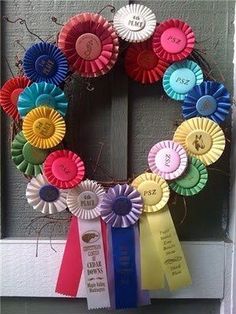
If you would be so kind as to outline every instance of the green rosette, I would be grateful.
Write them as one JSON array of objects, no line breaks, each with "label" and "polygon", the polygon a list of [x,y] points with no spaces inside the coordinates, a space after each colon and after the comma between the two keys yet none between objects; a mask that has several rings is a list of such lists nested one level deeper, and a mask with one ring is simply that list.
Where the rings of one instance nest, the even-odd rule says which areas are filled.
[{"label": "green rosette", "polygon": [[29,176],[36,176],[41,173],[42,173],[42,165],[44,161],[49,153],[49,150],[45,150],[34,147],[26,140],[23,134],[23,132],[19,132],[15,137],[12,143],[11,149],[12,159],[16,166],[18,170]]},{"label": "green rosette", "polygon": [[205,186],[208,180],[208,173],[206,168],[204,164],[198,159],[194,157],[190,157],[189,160],[188,166],[185,172],[181,177],[170,183],[170,188],[176,192],[176,193],[181,195],[184,196],[192,196],[199,193]]}]

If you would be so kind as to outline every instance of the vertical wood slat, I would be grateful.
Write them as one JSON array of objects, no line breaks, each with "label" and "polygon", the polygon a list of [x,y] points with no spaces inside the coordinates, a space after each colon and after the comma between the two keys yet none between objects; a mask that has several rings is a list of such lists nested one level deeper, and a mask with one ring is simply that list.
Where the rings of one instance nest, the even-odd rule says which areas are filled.
[{"label": "vertical wood slat", "polygon": [[[120,65],[115,68],[112,79],[112,93],[111,116],[111,166],[112,176],[116,179],[127,179],[128,169],[128,79],[123,70],[123,65]],[[129,4],[129,0],[113,0],[112,3],[117,10],[121,7]]]},{"label": "vertical wood slat", "polygon": [[128,81],[122,72],[120,68],[115,70],[115,72],[112,78],[112,93],[111,116],[111,166],[112,176],[116,179],[126,179],[128,170],[128,94],[127,96],[128,88]]}]

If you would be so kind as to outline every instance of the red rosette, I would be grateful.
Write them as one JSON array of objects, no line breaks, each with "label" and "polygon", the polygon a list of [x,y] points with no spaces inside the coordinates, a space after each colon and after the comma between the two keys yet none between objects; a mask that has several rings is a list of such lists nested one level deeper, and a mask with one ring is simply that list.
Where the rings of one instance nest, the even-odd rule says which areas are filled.
[{"label": "red rosette", "polygon": [[59,188],[64,189],[69,189],[74,187],[80,183],[84,177],[85,171],[84,163],[78,155],[71,151],[67,150],[58,150],[51,153],[46,159],[44,163],[43,170],[44,174],[46,177],[49,183]]},{"label": "red rosette", "polygon": [[150,84],[155,82],[159,80],[163,77],[165,71],[170,64],[160,59],[155,53],[152,48],[152,40],[148,40],[140,43],[131,44],[127,50],[125,57],[125,68],[127,75],[133,79],[142,83],[143,84]]},{"label": "red rosette", "polygon": [[160,58],[167,61],[174,62],[182,60],[188,57],[192,51],[194,47],[195,41],[195,36],[192,29],[188,24],[181,20],[177,19],[170,19],[163,22],[157,26],[153,36],[152,42],[154,51]]},{"label": "red rosette", "polygon": [[0,106],[2,107],[6,114],[7,114],[15,120],[19,120],[20,116],[18,112],[17,106],[18,98],[20,94],[26,87],[30,85],[30,81],[27,77],[23,76],[19,76],[10,79],[4,84],[0,91]]},{"label": "red rosette", "polygon": [[72,70],[78,72],[81,76],[88,77],[96,77],[105,74],[110,70],[117,60],[119,48],[119,42],[118,37],[113,27],[105,18],[98,14],[92,13],[82,13],[71,18],[62,28],[59,34],[58,42],[58,46],[64,53]]}]

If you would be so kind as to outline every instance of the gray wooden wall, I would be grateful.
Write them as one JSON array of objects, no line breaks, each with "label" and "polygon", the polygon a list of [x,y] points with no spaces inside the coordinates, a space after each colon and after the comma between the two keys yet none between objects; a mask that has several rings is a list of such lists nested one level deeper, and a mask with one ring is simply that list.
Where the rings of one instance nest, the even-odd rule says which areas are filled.
[{"label": "gray wooden wall", "polygon": [[[78,152],[85,161],[90,177],[107,180],[111,178],[123,179],[143,172],[147,167],[147,154],[151,146],[160,140],[171,139],[177,123],[181,122],[181,112],[180,103],[171,100],[164,96],[160,83],[149,86],[142,86],[137,83],[128,80],[123,69],[123,62],[122,57],[112,72],[92,82],[95,91],[90,92],[86,90],[86,86],[78,80],[73,83],[73,89],[67,121],[69,121],[66,140],[68,147]],[[137,1],[151,7],[155,13],[159,22],[170,17],[181,18],[188,22],[194,30],[199,43],[197,47],[206,50],[206,57],[212,66],[214,75],[217,79],[222,80],[222,75],[228,88],[232,92],[233,80],[233,37],[234,1],[168,1]],[[195,197],[187,200],[188,213],[185,222],[179,226],[179,222],[183,216],[183,201],[179,198],[176,206],[171,206],[172,215],[181,239],[185,240],[200,239],[221,239],[225,237],[227,229],[229,178],[213,170],[210,170],[209,183],[204,191]],[[27,181],[16,169],[10,158],[9,123],[3,115],[2,122],[2,178],[4,183],[2,187],[3,199],[3,236],[20,237],[34,236],[33,232],[29,235],[27,227],[31,219],[39,215],[33,209],[29,207],[25,199],[25,190]],[[116,1],[35,1],[29,0],[17,1],[2,1],[2,14],[12,19],[19,17],[26,19],[32,31],[44,38],[56,34],[60,27],[51,22],[51,16],[56,16],[59,22],[63,22],[76,13],[85,10],[99,11],[105,4],[112,3],[118,8],[128,2],[126,0]],[[15,43],[18,39],[26,47],[38,40],[28,33],[22,25],[16,24],[2,23],[2,77],[3,81],[11,76],[4,60],[6,56],[14,71],[15,55],[23,55],[23,49]],[[213,166],[229,172],[229,144],[223,157]],[[54,236],[66,236],[67,224],[57,225]],[[100,161],[100,167],[92,176],[94,164],[102,144],[103,149]],[[103,12],[110,20],[113,16],[108,9]],[[45,229],[44,235],[50,234],[50,229]]]},{"label": "gray wooden wall", "polygon": [[[176,127],[176,120],[181,120],[180,104],[163,97],[160,85],[142,86],[127,79],[123,69],[122,59],[111,73],[93,82],[95,90],[89,93],[81,82],[74,82],[68,117],[70,123],[66,139],[68,147],[78,152],[85,160],[90,173],[93,171],[93,163],[100,149],[100,143],[103,143],[103,150],[100,162],[101,166],[93,177],[108,180],[107,172],[111,177],[123,179],[141,173],[147,166],[146,158],[149,148],[158,141],[171,138]],[[151,7],[160,21],[170,17],[182,18],[190,24],[196,33],[199,46],[206,48],[207,58],[214,69],[214,76],[220,80],[219,67],[229,91],[233,91],[233,59],[234,9],[235,1],[163,0],[157,1],[135,1]],[[188,213],[185,221],[181,226],[177,225],[183,214],[183,207],[180,198],[177,206],[171,208],[174,221],[181,239],[189,240],[222,239],[227,235],[228,215],[228,177],[211,170],[208,188],[193,200],[188,200]],[[39,216],[27,204],[24,194],[27,181],[16,169],[10,158],[9,122],[3,115],[1,131],[2,156],[2,197],[3,237],[22,237],[35,236],[34,233],[28,234],[27,226],[32,218]],[[13,0],[11,1],[1,1],[2,13],[12,19],[19,17],[26,19],[31,29],[44,38],[57,33],[60,27],[51,22],[50,17],[55,15],[61,23],[71,16],[84,10],[99,11],[105,4],[112,3],[117,9],[129,1],[93,1]],[[4,298],[1,304],[2,314],[11,314],[58,313],[87,313],[85,302],[81,300],[63,300],[12,298]],[[25,31],[22,25],[2,23],[2,57],[1,76],[3,82],[11,76],[4,60],[6,56],[14,71],[14,55],[23,55],[23,49],[15,43],[18,38],[26,48],[37,39]],[[153,306],[145,309],[145,313],[153,313],[172,314],[219,313],[219,301],[170,301],[155,301]],[[229,170],[229,148],[222,159],[214,167]],[[55,236],[66,236],[67,224],[57,226]],[[144,310],[134,310],[125,313],[140,313]],[[107,10],[103,13],[110,19],[111,13]],[[44,236],[50,235],[50,230],[45,230]],[[94,313],[106,313],[101,310]]]}]

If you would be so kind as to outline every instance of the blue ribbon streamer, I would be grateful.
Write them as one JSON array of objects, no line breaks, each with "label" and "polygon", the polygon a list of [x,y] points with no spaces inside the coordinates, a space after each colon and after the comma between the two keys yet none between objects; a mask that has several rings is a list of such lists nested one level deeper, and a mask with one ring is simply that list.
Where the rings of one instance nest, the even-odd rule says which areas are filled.
[{"label": "blue ribbon streamer", "polygon": [[116,309],[133,308],[138,307],[138,288],[136,267],[135,256],[135,238],[133,226],[126,228],[112,228],[112,239],[113,255],[115,287],[115,303]]}]

